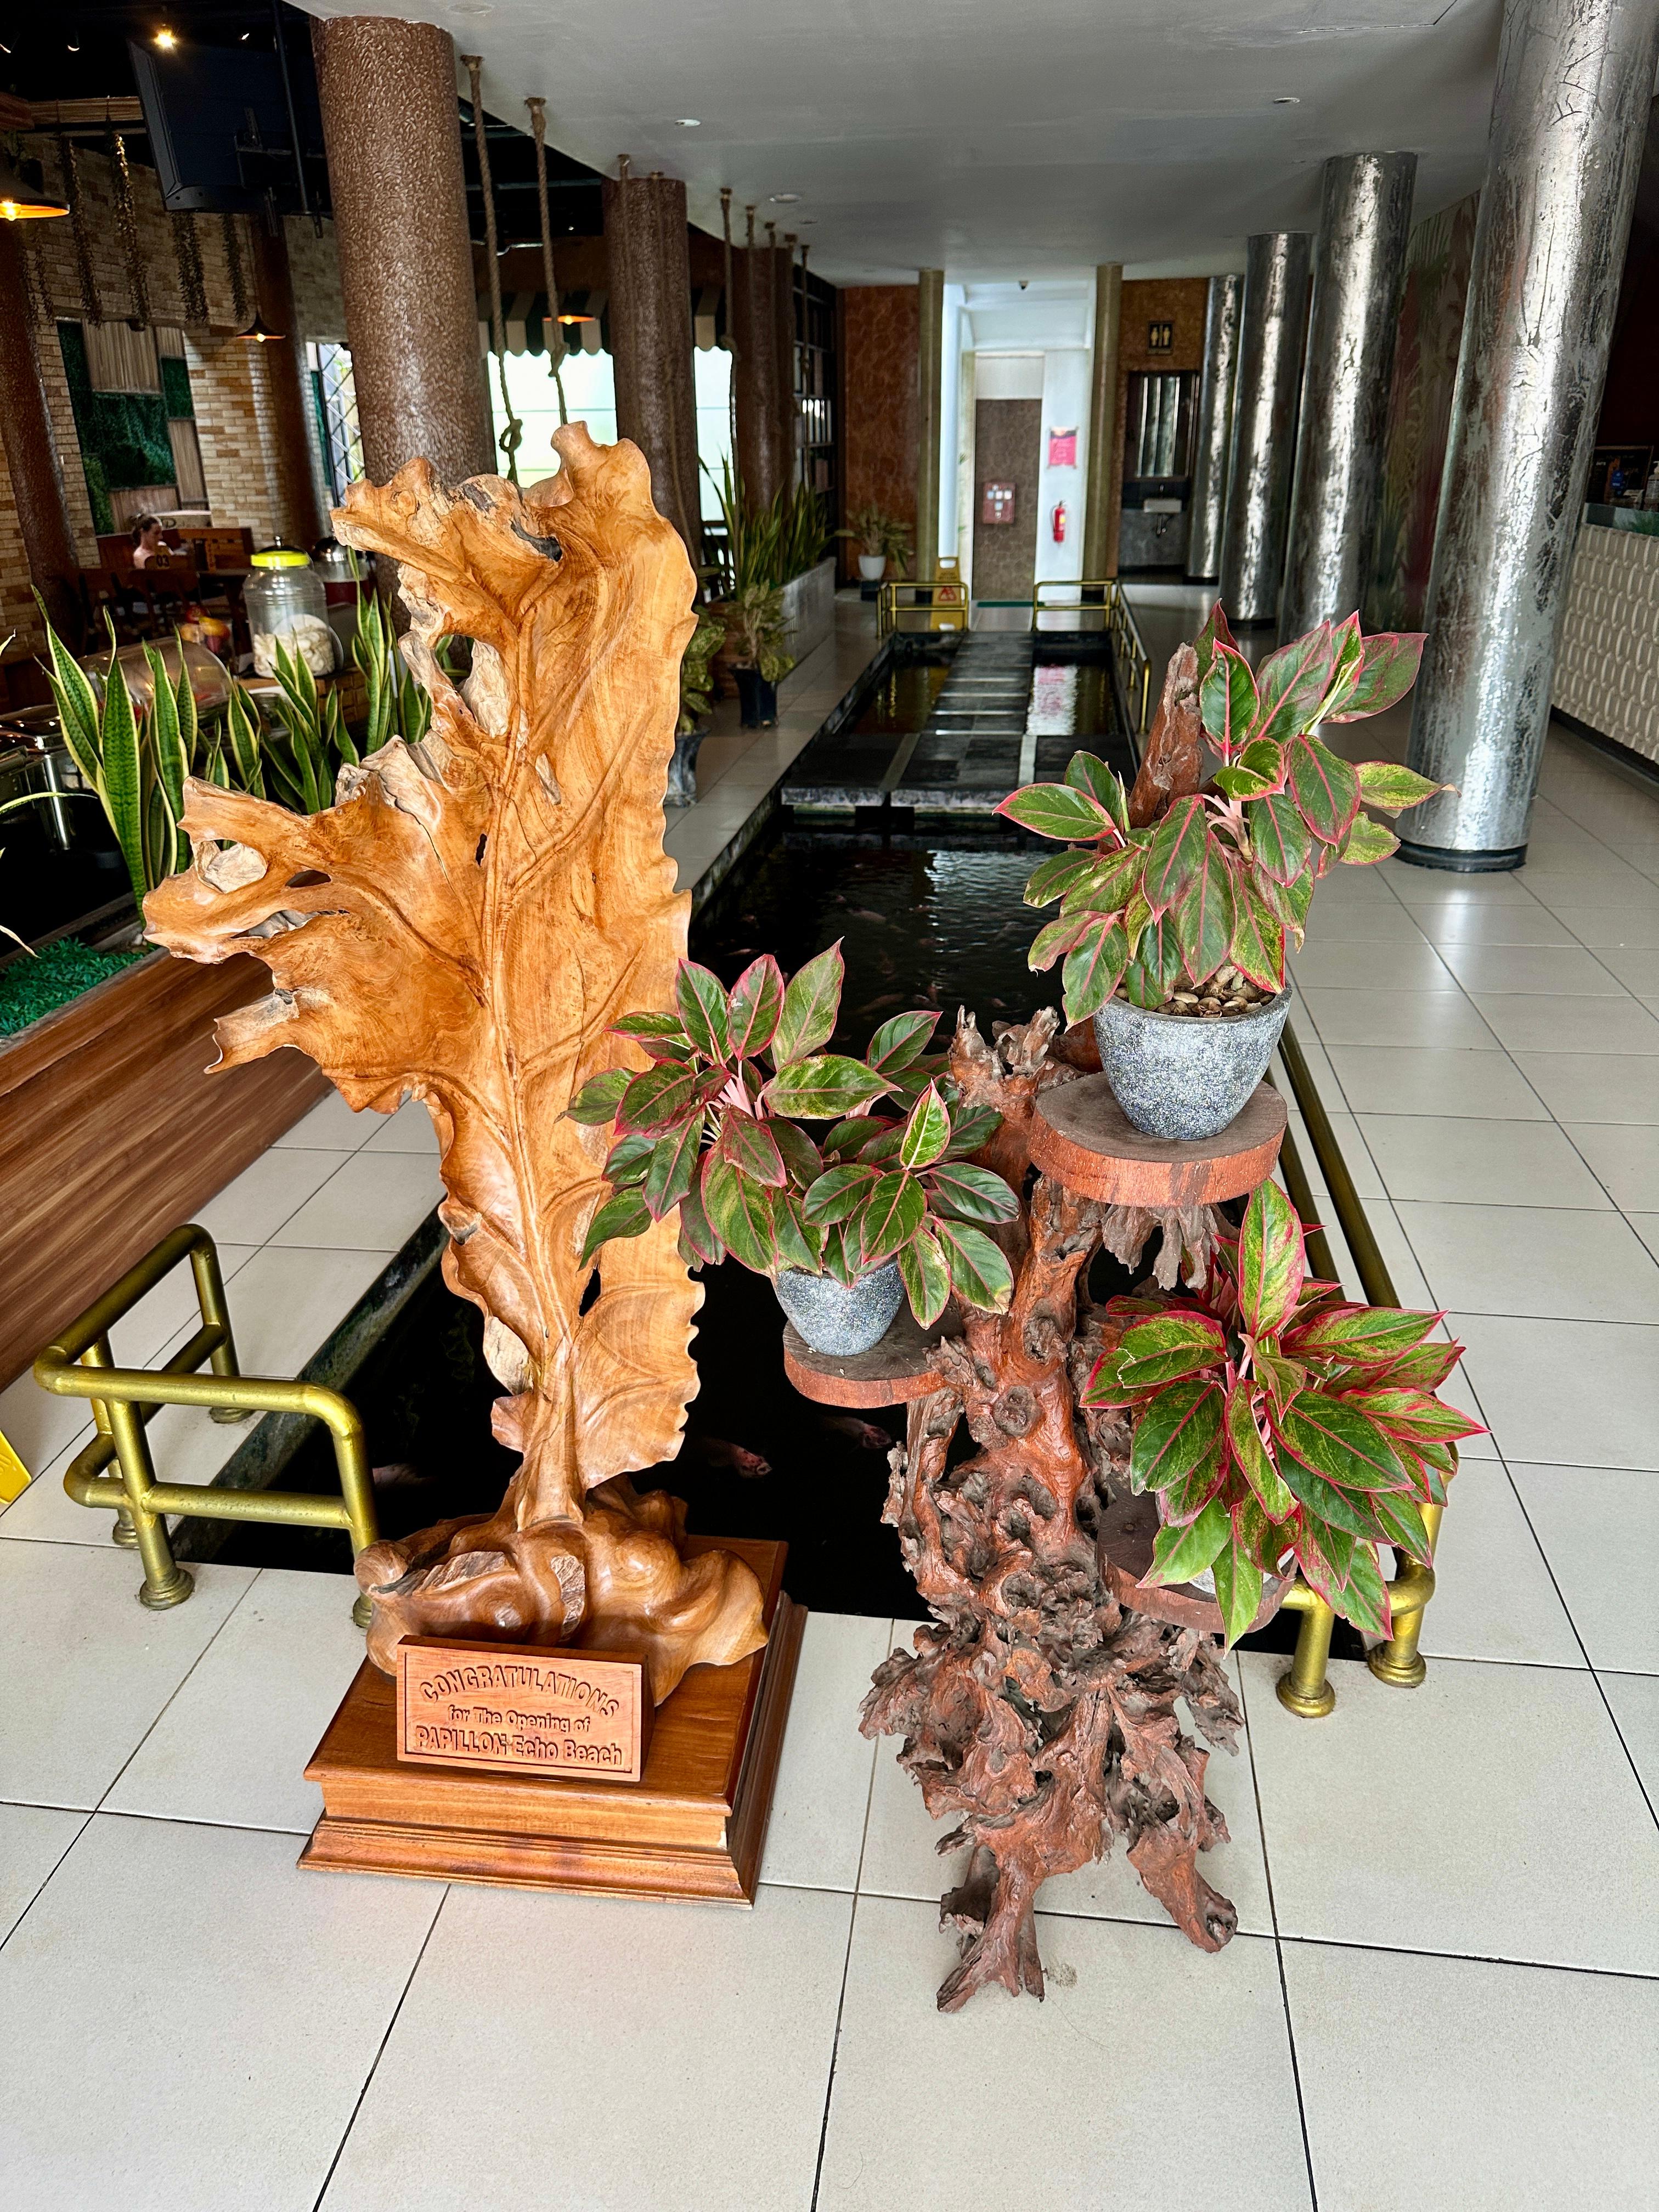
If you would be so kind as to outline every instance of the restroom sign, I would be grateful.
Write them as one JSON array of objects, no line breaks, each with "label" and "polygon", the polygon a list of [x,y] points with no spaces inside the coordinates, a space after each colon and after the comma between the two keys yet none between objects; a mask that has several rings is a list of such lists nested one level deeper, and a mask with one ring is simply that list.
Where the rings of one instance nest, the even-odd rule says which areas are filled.
[{"label": "restroom sign", "polygon": [[985,525],[1012,525],[1015,520],[1015,486],[1014,483],[987,481],[982,487],[981,520]]},{"label": "restroom sign", "polygon": [[1147,350],[1151,353],[1167,353],[1173,350],[1174,325],[1170,319],[1148,323]]}]

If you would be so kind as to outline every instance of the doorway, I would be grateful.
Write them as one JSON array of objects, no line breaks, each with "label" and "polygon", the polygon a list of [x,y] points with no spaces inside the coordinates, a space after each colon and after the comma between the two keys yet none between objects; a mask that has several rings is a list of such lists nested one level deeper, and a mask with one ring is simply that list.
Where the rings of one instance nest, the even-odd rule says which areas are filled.
[{"label": "doorway", "polygon": [[1029,602],[1033,586],[1037,537],[1044,362],[1042,355],[986,356],[977,356],[973,453],[973,592],[975,603]]}]

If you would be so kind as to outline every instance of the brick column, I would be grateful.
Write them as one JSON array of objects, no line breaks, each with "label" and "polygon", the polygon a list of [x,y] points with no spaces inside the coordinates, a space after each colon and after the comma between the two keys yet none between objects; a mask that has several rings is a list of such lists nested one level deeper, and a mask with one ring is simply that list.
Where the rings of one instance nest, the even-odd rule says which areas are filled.
[{"label": "brick column", "polygon": [[654,504],[681,533],[695,566],[700,559],[700,506],[685,186],[681,180],[657,173],[605,181],[604,216],[610,283],[610,325],[613,345],[618,434],[638,445],[649,464]]}]

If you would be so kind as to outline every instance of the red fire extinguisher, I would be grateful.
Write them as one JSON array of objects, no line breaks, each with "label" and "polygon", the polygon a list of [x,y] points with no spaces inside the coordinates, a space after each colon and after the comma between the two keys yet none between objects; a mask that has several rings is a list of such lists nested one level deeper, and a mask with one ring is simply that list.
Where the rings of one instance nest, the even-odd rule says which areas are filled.
[{"label": "red fire extinguisher", "polygon": [[1053,507],[1051,523],[1053,541],[1056,544],[1063,544],[1066,538],[1067,516],[1066,504],[1062,500]]}]

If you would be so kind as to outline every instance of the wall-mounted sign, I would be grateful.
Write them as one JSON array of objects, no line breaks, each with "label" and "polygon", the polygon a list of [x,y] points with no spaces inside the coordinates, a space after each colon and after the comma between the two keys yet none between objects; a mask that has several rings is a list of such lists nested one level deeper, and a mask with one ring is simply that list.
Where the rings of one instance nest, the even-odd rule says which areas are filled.
[{"label": "wall-mounted sign", "polygon": [[1012,525],[1015,519],[1015,486],[1014,483],[987,481],[982,487],[981,520],[984,525]]},{"label": "wall-mounted sign", "polygon": [[1167,319],[1148,323],[1147,350],[1153,353],[1169,352],[1173,349],[1174,325],[1172,320]]},{"label": "wall-mounted sign", "polygon": [[1051,428],[1048,434],[1048,465],[1050,469],[1061,468],[1076,468],[1078,429],[1074,426],[1064,428]]}]

